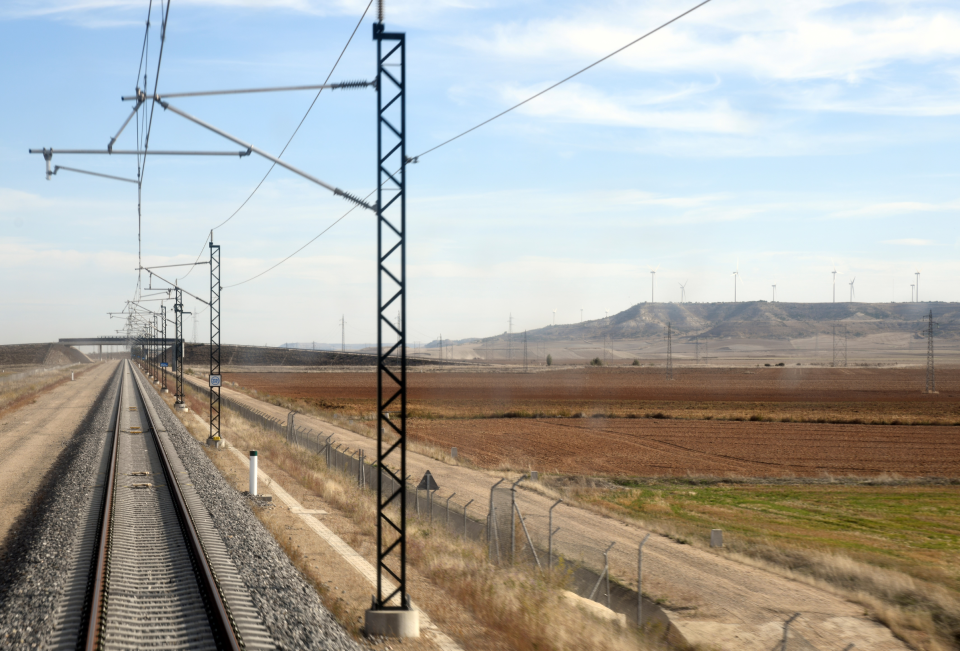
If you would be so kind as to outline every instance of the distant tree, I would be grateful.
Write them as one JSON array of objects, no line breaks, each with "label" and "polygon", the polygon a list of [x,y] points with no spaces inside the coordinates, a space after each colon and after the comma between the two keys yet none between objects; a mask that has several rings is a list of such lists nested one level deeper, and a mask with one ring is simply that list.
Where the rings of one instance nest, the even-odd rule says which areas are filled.
[{"label": "distant tree", "polygon": [[595,357],[592,361],[591,359],[590,365],[595,366],[602,366],[603,362],[599,357]]},{"label": "distant tree", "polygon": [[546,358],[546,362],[547,366],[551,366],[553,361],[552,358],[552,357],[549,353]]},{"label": "distant tree", "polygon": [[633,366],[639,366],[641,365],[638,359],[634,359],[632,363]]}]

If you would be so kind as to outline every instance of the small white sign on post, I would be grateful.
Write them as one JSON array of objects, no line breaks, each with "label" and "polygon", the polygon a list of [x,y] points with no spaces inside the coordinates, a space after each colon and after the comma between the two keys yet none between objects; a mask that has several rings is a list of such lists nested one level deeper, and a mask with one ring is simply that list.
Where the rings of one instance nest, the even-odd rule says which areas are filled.
[{"label": "small white sign on post", "polygon": [[221,375],[210,375],[209,382],[209,387],[222,387],[222,380]]}]

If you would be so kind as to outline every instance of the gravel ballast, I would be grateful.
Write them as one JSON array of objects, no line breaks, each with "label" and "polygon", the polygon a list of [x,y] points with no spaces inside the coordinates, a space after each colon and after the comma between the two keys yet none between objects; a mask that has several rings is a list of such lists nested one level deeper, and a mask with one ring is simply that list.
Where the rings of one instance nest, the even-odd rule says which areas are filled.
[{"label": "gravel ballast", "polygon": [[156,392],[147,390],[148,399],[152,401],[177,452],[223,540],[232,559],[274,642],[282,649],[363,649],[327,611],[313,587],[291,563],[270,532],[265,529],[251,509],[245,497],[230,485],[206,455],[201,444],[195,440]]},{"label": "gravel ballast", "polygon": [[78,539],[99,464],[118,388],[119,374],[115,373],[96,399],[90,411],[68,443],[60,453],[29,507],[25,510],[9,533],[0,552],[0,648],[23,649],[42,648],[51,631],[53,616],[67,581],[70,568],[70,551]]}]

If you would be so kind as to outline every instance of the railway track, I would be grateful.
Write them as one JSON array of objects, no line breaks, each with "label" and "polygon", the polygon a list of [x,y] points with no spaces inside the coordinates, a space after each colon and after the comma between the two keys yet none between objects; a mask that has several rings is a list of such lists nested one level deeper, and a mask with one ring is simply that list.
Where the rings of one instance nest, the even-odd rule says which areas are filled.
[{"label": "railway track", "polygon": [[98,479],[104,479],[94,486],[86,528],[74,555],[66,597],[55,615],[52,649],[275,649],[223,543],[166,434],[165,429],[146,393],[146,381],[134,365],[125,360],[121,365],[115,415],[104,448]]}]

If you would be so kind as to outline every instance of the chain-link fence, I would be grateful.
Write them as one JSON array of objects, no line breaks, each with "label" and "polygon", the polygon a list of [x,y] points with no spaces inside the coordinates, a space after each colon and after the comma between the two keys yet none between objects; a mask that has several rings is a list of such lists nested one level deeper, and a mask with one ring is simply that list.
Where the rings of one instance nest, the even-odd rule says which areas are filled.
[{"label": "chain-link fence", "polygon": [[[665,638],[675,643],[685,643],[683,637],[659,606],[639,594],[621,579],[632,575],[641,587],[642,546],[629,548],[592,535],[585,524],[566,518],[558,518],[552,513],[559,501],[546,509],[535,493],[517,489],[525,476],[513,482],[501,480],[492,485],[486,503],[454,499],[457,491],[441,497],[436,490],[418,490],[408,476],[403,490],[409,516],[446,528],[453,534],[485,544],[490,562],[500,565],[528,563],[546,572],[561,568],[571,576],[570,589],[578,595],[596,601],[625,616],[624,622],[660,628]],[[323,457],[327,467],[339,471],[367,490],[376,490],[376,467],[366,459],[362,450],[351,450],[335,439],[335,435],[297,424],[295,413],[290,412],[285,423],[246,404],[221,396],[224,406],[265,431],[282,436],[289,442]],[[786,622],[782,639],[772,651],[819,651],[790,626]],[[385,471],[381,476],[383,494],[391,494],[400,488]]]}]

